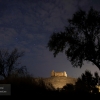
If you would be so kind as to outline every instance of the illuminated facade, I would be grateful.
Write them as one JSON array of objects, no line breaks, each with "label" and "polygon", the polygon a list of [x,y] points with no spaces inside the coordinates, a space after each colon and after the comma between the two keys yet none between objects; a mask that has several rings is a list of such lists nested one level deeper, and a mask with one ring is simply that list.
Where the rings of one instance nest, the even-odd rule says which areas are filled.
[{"label": "illuminated facade", "polygon": [[65,71],[63,72],[55,72],[54,69],[51,73],[51,76],[63,76],[67,77],[67,75]]}]

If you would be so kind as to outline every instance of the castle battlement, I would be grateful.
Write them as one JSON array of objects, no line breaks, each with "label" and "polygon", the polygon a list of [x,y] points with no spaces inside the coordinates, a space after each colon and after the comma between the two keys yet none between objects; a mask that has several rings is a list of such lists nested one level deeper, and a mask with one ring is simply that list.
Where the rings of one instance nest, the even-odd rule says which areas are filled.
[{"label": "castle battlement", "polygon": [[51,76],[63,76],[67,77],[66,71],[62,72],[56,72],[53,70],[52,69]]}]

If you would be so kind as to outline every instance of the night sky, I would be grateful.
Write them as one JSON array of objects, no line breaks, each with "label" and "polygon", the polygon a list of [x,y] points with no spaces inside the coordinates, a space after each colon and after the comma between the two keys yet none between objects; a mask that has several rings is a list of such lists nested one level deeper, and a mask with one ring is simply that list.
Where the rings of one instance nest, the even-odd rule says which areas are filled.
[{"label": "night sky", "polygon": [[94,73],[95,71],[99,72],[98,68],[90,62],[89,64],[85,62],[82,68],[73,68],[71,64],[67,59],[67,58],[64,53],[59,53],[57,57],[55,58],[54,59],[53,52],[50,52],[48,48],[46,48],[48,42],[50,37],[53,32],[57,32],[64,31],[64,27],[68,25],[67,19],[72,17],[72,15],[79,9],[77,8],[81,8],[87,12],[92,5],[96,10],[100,10],[100,0],[0,0],[0,48],[12,50],[16,47],[20,51],[25,51],[25,55],[21,58],[21,65],[25,65],[27,68],[29,73],[33,75],[35,77],[50,77],[50,74],[52,70],[59,71],[66,71],[68,75],[68,76],[77,78],[78,77],[87,69]]}]

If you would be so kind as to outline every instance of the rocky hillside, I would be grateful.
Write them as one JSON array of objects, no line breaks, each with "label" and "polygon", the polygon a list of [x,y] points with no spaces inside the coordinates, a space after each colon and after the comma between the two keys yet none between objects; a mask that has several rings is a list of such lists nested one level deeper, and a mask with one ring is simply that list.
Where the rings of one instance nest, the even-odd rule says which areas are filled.
[{"label": "rocky hillside", "polygon": [[43,80],[45,81],[43,82],[50,83],[57,89],[57,88],[61,88],[65,85],[69,83],[74,84],[76,84],[74,83],[78,80],[77,79],[70,77],[66,77],[62,76],[58,77],[60,76],[56,76],[54,77],[44,78]]}]

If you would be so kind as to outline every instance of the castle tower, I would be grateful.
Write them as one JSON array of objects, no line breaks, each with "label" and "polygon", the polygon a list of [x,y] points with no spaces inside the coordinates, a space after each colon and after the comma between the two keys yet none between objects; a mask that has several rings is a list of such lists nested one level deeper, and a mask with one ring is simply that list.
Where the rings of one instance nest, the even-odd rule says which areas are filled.
[{"label": "castle tower", "polygon": [[67,74],[64,70],[63,74],[64,72],[64,76],[68,77],[67,76]]},{"label": "castle tower", "polygon": [[51,75],[51,76],[55,76],[55,74],[54,70],[52,70]]}]

